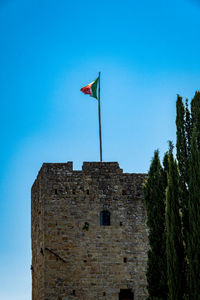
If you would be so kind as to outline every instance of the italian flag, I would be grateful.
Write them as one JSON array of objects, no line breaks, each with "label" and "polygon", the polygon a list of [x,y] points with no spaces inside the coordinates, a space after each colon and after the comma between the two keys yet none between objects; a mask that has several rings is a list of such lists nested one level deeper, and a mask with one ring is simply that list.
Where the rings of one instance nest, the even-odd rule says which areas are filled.
[{"label": "italian flag", "polygon": [[97,88],[99,77],[98,78],[86,86],[82,88],[81,88],[80,92],[81,91],[85,94],[90,95],[90,96],[95,98],[98,99],[97,96]]}]

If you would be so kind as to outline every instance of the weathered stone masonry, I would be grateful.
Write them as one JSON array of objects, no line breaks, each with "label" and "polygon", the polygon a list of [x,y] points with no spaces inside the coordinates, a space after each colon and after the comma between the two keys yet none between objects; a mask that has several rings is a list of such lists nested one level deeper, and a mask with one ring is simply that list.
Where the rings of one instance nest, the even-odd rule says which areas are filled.
[{"label": "weathered stone masonry", "polygon": [[[147,232],[145,221],[145,211],[142,193],[142,184],[145,178],[145,174],[131,174],[123,173],[116,162],[109,163],[87,162],[83,164],[82,171],[73,171],[71,162],[66,163],[44,163],[32,188],[32,207],[31,211],[32,225],[32,300],[39,300],[114,300],[123,299],[122,290],[130,290],[134,295],[134,300],[144,300],[146,296],[146,281],[145,274],[146,266]],[[100,226],[100,215],[102,211],[110,212],[110,226]]]}]

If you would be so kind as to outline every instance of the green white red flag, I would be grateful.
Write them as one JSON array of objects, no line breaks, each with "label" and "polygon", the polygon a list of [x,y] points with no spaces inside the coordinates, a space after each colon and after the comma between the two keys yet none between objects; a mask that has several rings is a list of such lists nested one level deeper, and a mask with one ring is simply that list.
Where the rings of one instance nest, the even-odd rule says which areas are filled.
[{"label": "green white red flag", "polygon": [[[100,162],[102,162],[102,146],[101,129],[101,118],[100,101],[100,71],[99,74],[98,78],[86,86],[82,88],[81,89],[80,91],[87,95],[91,95],[90,96],[95,98],[98,99],[98,107],[99,125],[99,129],[100,151]],[[97,86],[98,88],[98,97],[97,94]]]},{"label": "green white red flag", "polygon": [[98,99],[97,94],[97,87],[99,79],[99,76],[98,78],[86,86],[80,89],[82,90],[79,90],[85,94],[90,95],[90,96],[95,98]]}]

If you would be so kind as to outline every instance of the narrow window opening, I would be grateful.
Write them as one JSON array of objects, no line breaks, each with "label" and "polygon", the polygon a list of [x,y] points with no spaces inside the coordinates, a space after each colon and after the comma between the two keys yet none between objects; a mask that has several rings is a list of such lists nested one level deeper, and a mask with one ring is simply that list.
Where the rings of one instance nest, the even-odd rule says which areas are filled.
[{"label": "narrow window opening", "polygon": [[87,190],[87,195],[89,195],[89,190]]},{"label": "narrow window opening", "polygon": [[57,189],[55,189],[55,193],[57,196],[58,192]]},{"label": "narrow window opening", "polygon": [[124,225],[122,224],[124,223],[120,222],[120,226]]},{"label": "narrow window opening", "polygon": [[74,295],[76,295],[76,291],[74,289],[72,293]]},{"label": "narrow window opening", "polygon": [[127,263],[127,259],[128,258],[124,257],[124,263]]},{"label": "narrow window opening", "polygon": [[122,190],[122,195],[126,195],[126,190]]},{"label": "narrow window opening", "polygon": [[75,195],[75,189],[73,189],[72,193]]},{"label": "narrow window opening", "polygon": [[103,226],[110,226],[110,212],[104,210],[104,212],[103,210],[100,214],[100,225]]},{"label": "narrow window opening", "polygon": [[106,296],[106,294],[107,293],[103,292],[103,296]]}]

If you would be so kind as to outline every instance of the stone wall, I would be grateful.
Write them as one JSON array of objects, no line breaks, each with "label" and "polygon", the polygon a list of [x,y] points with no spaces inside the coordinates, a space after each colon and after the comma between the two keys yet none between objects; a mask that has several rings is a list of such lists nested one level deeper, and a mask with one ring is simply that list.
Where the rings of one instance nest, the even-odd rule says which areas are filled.
[{"label": "stone wall", "polygon": [[[146,174],[124,174],[117,163],[103,163],[85,162],[81,171],[73,171],[71,162],[63,164],[44,163],[32,188],[32,263],[33,267],[32,274],[32,300],[39,300],[118,300],[120,289],[131,289],[134,294],[134,300],[144,300],[146,296],[146,282],[145,273],[146,267],[147,233],[145,222],[145,211],[142,193],[142,184],[145,178]],[[110,226],[100,226],[100,213],[103,209],[110,212]]]}]

